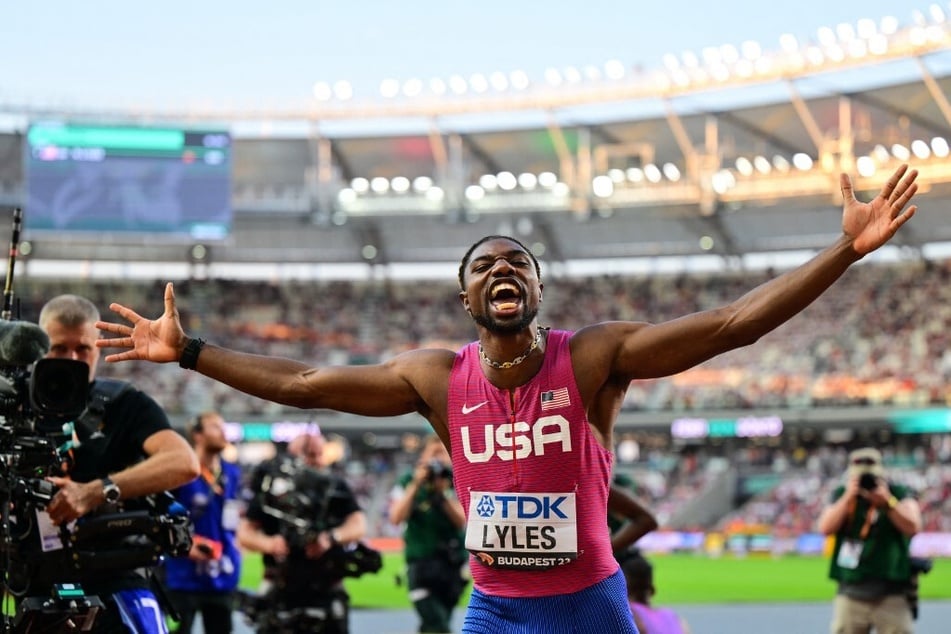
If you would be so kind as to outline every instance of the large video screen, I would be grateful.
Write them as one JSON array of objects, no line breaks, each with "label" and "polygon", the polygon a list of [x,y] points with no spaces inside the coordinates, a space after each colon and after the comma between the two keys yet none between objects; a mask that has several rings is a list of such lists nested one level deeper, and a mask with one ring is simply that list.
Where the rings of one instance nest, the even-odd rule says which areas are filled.
[{"label": "large video screen", "polygon": [[232,223],[231,188],[231,137],[228,131],[187,129],[168,127],[132,127],[97,125],[81,125],[59,122],[36,122],[29,126],[25,148],[26,198],[24,204],[24,227],[33,231],[73,231],[107,233],[156,233],[200,240],[222,239],[229,235]]}]

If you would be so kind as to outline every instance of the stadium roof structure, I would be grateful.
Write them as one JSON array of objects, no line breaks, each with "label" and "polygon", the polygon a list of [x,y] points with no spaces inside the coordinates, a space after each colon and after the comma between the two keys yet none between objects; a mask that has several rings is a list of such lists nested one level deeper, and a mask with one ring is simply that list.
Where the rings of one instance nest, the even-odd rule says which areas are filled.
[{"label": "stadium roof structure", "polygon": [[[222,241],[204,243],[198,257],[189,244],[148,236],[97,234],[26,235],[34,261],[195,264],[196,256],[213,276],[228,266],[252,276],[319,275],[332,269],[392,274],[437,263],[448,275],[471,243],[486,234],[512,234],[528,244],[545,263],[569,271],[585,261],[600,270],[617,261],[656,263],[666,257],[741,266],[756,255],[811,252],[830,244],[840,232],[839,172],[851,174],[859,197],[871,198],[894,168],[906,161],[919,170],[921,214],[895,238],[897,253],[928,257],[935,245],[951,244],[951,29],[944,21],[843,36],[841,40],[791,46],[776,52],[735,52],[714,57],[672,60],[665,69],[562,85],[466,96],[424,96],[362,102],[331,100],[282,110],[242,112],[79,111],[0,103],[0,113],[22,123],[41,118],[135,123],[226,126],[233,134],[232,200],[235,213],[232,235]],[[0,135],[0,206],[23,204],[23,131],[14,129]]]}]

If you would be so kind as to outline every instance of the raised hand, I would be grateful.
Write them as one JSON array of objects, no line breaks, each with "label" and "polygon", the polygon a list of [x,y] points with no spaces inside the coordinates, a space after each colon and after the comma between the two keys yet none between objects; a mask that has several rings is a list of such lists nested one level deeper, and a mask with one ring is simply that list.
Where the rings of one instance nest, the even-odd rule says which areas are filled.
[{"label": "raised hand", "polygon": [[129,350],[111,354],[105,357],[106,362],[115,362],[133,360],[145,360],[161,363],[178,361],[187,339],[180,322],[179,314],[176,307],[172,282],[166,285],[164,298],[165,310],[162,316],[154,320],[146,319],[131,309],[116,303],[110,304],[110,309],[132,325],[100,321],[96,323],[96,327],[103,331],[119,335],[113,338],[100,339],[95,344],[100,348],[129,348]]},{"label": "raised hand", "polygon": [[905,208],[917,191],[917,170],[908,170],[908,165],[903,165],[895,171],[882,188],[881,192],[871,201],[867,203],[860,202],[855,197],[851,180],[848,175],[843,173],[840,177],[840,185],[843,198],[843,214],[842,227],[844,232],[852,241],[853,249],[859,254],[864,256],[883,245],[894,236],[898,229],[915,215],[917,204]]}]

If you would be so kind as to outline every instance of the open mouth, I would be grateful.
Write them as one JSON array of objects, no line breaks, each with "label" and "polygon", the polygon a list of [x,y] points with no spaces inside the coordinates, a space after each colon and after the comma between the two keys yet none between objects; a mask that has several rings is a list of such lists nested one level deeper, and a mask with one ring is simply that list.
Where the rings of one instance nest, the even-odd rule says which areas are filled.
[{"label": "open mouth", "polygon": [[522,295],[520,290],[515,284],[508,282],[500,282],[490,289],[490,303],[497,311],[510,311],[516,309],[521,301]]}]

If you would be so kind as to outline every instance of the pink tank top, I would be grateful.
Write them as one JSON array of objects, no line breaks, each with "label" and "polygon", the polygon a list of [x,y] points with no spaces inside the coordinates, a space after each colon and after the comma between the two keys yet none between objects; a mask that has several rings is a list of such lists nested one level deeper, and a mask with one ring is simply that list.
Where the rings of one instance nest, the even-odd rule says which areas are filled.
[{"label": "pink tank top", "polygon": [[568,331],[549,331],[543,366],[528,383],[513,390],[498,389],[483,376],[476,341],[464,347],[457,356],[449,379],[448,420],[456,490],[467,516],[466,546],[472,554],[470,561],[474,585],[485,594],[507,597],[537,597],[576,592],[599,582],[619,570],[611,550],[606,520],[608,490],[613,454],[600,445],[590,428],[572,371]]},{"label": "pink tank top", "polygon": [[632,612],[635,616],[638,623],[642,625],[644,629],[644,634],[685,634],[680,619],[672,609],[666,608],[655,608],[639,603],[631,601],[630,604]]}]

